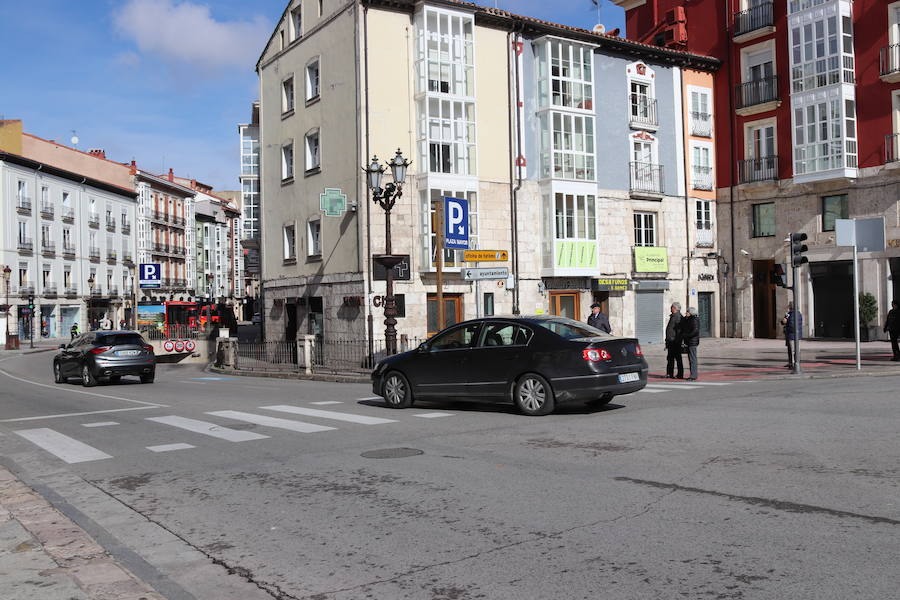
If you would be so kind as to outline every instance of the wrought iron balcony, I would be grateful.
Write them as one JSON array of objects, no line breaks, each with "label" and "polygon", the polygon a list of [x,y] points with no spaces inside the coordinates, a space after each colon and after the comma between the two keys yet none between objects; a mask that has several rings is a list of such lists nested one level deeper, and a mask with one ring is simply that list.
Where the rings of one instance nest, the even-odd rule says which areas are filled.
[{"label": "wrought iron balcony", "polygon": [[885,137],[884,158],[885,164],[900,161],[900,134],[887,134]]},{"label": "wrought iron balcony", "polygon": [[702,137],[712,137],[712,115],[708,113],[695,112],[691,111],[690,128],[691,135]]},{"label": "wrought iron balcony", "polygon": [[737,109],[747,108],[753,106],[775,101],[779,100],[778,85],[778,76],[773,76],[738,84],[736,87]]},{"label": "wrought iron balcony", "polygon": [[16,207],[18,212],[24,214],[30,214],[32,210],[32,201],[30,197],[22,195],[18,195],[17,198]]},{"label": "wrought iron balcony", "polygon": [[106,222],[106,227],[107,231],[111,232],[115,232],[116,230],[116,220],[112,217],[107,217]]},{"label": "wrought iron balcony", "polygon": [[53,283],[48,283],[43,286],[43,295],[46,297],[55,297],[58,295],[58,291],[57,284]]},{"label": "wrought iron balcony", "polygon": [[108,292],[108,296],[112,297],[116,297],[119,296],[119,291],[117,286],[110,286]]},{"label": "wrought iron balcony", "polygon": [[50,219],[54,218],[55,209],[54,205],[48,201],[41,201],[41,213],[42,217]]},{"label": "wrought iron balcony", "polygon": [[658,127],[657,106],[657,100],[646,95],[642,94],[629,94],[630,105],[629,122],[632,127],[643,128],[649,127],[654,128]]},{"label": "wrought iron balcony", "polygon": [[103,296],[103,293],[102,286],[99,286],[95,285],[94,287],[90,288],[90,289],[89,293],[91,297],[98,297]]},{"label": "wrought iron balcony", "polygon": [[91,228],[99,228],[100,219],[98,214],[94,213],[95,214],[90,214],[88,219],[88,223]]},{"label": "wrought iron balcony", "polygon": [[664,194],[664,179],[663,166],[658,164],[641,162],[630,162],[630,187],[631,193],[640,195],[645,194],[660,196]]},{"label": "wrought iron balcony", "polygon": [[75,212],[74,208],[70,207],[63,206],[62,211],[61,217],[63,221],[70,223],[74,222],[75,216]]},{"label": "wrought iron balcony", "polygon": [[43,256],[54,256],[56,252],[55,242],[48,240],[42,240],[41,249]]},{"label": "wrought iron balcony", "polygon": [[122,230],[122,234],[127,235],[131,234],[131,223],[126,221],[122,223],[121,230]]},{"label": "wrought iron balcony", "polygon": [[17,247],[20,252],[33,252],[34,248],[33,241],[29,238],[19,238],[17,241]]},{"label": "wrought iron balcony", "polygon": [[774,25],[774,19],[773,2],[766,2],[734,14],[734,36],[738,37],[757,30]]},{"label": "wrought iron balcony", "polygon": [[762,181],[778,180],[778,156],[769,156],[767,157],[743,160],[738,162],[739,180],[741,184]]},{"label": "wrought iron balcony", "polygon": [[33,282],[27,281],[23,281],[19,286],[17,292],[22,297],[26,296],[33,295],[35,288]]},{"label": "wrought iron balcony", "polygon": [[63,256],[67,258],[74,258],[75,254],[76,254],[76,250],[74,245],[64,245],[62,251]]},{"label": "wrought iron balcony", "polygon": [[78,291],[77,287],[71,286],[67,286],[65,289],[65,295],[68,297],[73,297],[78,295]]},{"label": "wrought iron balcony", "polygon": [[882,47],[880,51],[880,73],[883,78],[894,76],[900,76],[900,44],[896,44]]},{"label": "wrought iron balcony", "polygon": [[713,247],[715,242],[715,238],[711,223],[707,222],[697,222],[696,237],[696,247]]},{"label": "wrought iron balcony", "polygon": [[116,262],[117,258],[117,251],[114,249],[110,249],[108,248],[106,253],[107,261],[111,263],[112,263]]},{"label": "wrought iron balcony", "polygon": [[96,262],[100,260],[100,247],[89,247],[89,259]]},{"label": "wrought iron balcony", "polygon": [[132,252],[128,250],[124,250],[123,253],[123,263],[128,264],[133,264],[133,257]]},{"label": "wrought iron balcony", "polygon": [[701,166],[692,166],[691,186],[694,190],[713,190],[713,172],[711,167]]}]

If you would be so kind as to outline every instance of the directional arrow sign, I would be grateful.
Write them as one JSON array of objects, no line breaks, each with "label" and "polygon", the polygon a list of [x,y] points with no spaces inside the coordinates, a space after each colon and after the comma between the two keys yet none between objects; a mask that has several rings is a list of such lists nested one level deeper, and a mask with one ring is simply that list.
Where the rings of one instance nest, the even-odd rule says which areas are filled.
[{"label": "directional arrow sign", "polygon": [[499,267],[497,268],[466,268],[462,271],[464,280],[500,280],[507,279],[509,275],[509,269],[506,267]]},{"label": "directional arrow sign", "polygon": [[467,262],[490,261],[503,262],[508,261],[508,251],[504,250],[464,250],[464,261]]}]

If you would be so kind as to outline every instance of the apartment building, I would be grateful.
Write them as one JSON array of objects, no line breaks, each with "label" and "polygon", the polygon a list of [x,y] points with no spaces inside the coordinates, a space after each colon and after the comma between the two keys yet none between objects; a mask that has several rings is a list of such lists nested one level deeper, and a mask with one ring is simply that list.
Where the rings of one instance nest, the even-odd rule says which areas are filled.
[{"label": "apartment building", "polygon": [[873,294],[880,306],[876,323],[882,323],[892,299],[900,298],[900,169],[900,3],[883,0],[613,0],[625,8],[628,36],[638,41],[715,56],[724,64],[715,76],[716,131],[728,144],[719,144],[716,161],[719,243],[732,271],[723,313],[734,315],[725,321],[728,334],[745,337],[775,337],[781,334],[778,324],[789,298],[775,287],[770,275],[776,263],[789,263],[787,235],[792,232],[807,232],[810,264],[800,270],[799,278],[806,335],[823,338],[845,338],[854,336],[852,248],[836,246],[835,220],[845,218],[884,218],[886,250],[860,254],[861,291]]},{"label": "apartment building", "polygon": [[[660,342],[669,302],[706,303],[704,334],[716,335],[720,261],[715,234],[715,185],[712,75],[720,61],[693,53],[658,48],[599,32],[571,28],[457,0],[418,1],[326,1],[315,3],[290,2],[257,64],[260,81],[260,187],[267,207],[261,221],[267,338],[288,340],[305,333],[338,338],[380,338],[385,274],[372,266],[371,256],[385,251],[385,212],[371,201],[361,167],[375,155],[389,159],[398,148],[412,161],[400,199],[391,211],[392,251],[409,257],[395,269],[399,334],[422,338],[438,329],[436,254],[442,252],[445,325],[480,315],[511,313],[552,313],[583,320],[595,300],[610,314],[615,332]],[[466,280],[462,250],[436,248],[437,209],[445,196],[468,200],[469,249],[508,250],[510,261],[479,266],[508,266],[510,278],[478,282]]]},{"label": "apartment building", "polygon": [[254,102],[251,107],[251,117],[250,122],[238,125],[238,130],[240,149],[240,203],[242,216],[240,241],[243,271],[244,320],[250,320],[260,312],[259,300],[261,267],[260,256],[260,224],[261,210],[260,177],[259,102]]}]

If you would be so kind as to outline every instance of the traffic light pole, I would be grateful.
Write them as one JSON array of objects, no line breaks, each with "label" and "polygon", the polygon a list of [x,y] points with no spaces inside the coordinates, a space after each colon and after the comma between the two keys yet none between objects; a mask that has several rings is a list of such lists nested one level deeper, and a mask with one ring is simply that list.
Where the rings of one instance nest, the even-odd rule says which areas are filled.
[{"label": "traffic light pole", "polygon": [[793,266],[793,283],[792,287],[794,308],[793,312],[794,350],[793,354],[794,360],[792,373],[797,374],[802,373],[800,354],[800,348],[801,326],[802,318],[798,318],[800,303],[800,295],[799,266]]},{"label": "traffic light pole", "polygon": [[856,369],[861,371],[860,333],[859,304],[859,288],[858,265],[858,249],[854,239],[853,250],[854,293],[854,315],[857,317],[854,319],[855,327],[855,339],[856,361]]}]

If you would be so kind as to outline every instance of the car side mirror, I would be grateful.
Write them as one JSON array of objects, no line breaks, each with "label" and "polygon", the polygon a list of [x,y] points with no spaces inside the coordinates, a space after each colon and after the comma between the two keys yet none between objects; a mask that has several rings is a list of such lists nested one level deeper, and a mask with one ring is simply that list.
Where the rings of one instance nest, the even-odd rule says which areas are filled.
[{"label": "car side mirror", "polygon": [[417,348],[417,352],[420,353],[427,353],[428,351],[428,347],[426,343],[421,343]]}]

